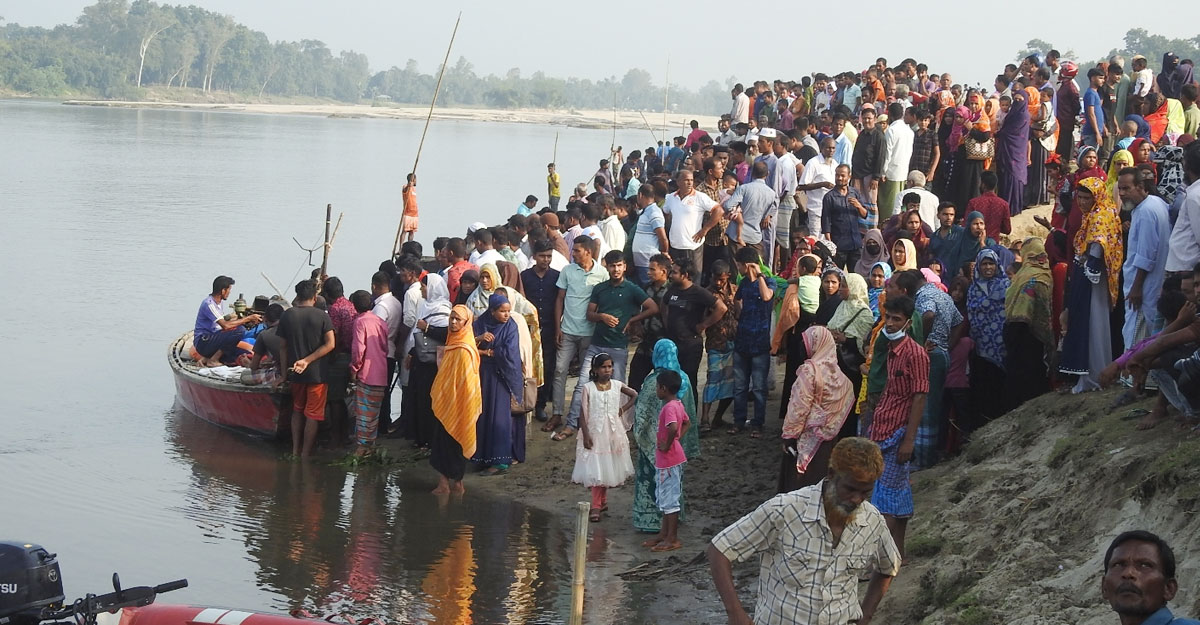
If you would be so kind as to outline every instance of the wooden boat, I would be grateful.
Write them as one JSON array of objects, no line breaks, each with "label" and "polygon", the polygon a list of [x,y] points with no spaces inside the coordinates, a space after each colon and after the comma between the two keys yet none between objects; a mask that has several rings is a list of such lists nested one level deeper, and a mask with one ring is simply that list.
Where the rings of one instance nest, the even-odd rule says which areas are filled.
[{"label": "wooden boat", "polygon": [[170,344],[168,352],[168,362],[174,374],[178,403],[191,413],[214,424],[260,437],[280,438],[290,431],[290,419],[280,417],[280,406],[290,407],[290,402],[270,384],[247,385],[238,380],[226,380],[200,374],[201,366],[191,357],[192,331],[188,331]]}]

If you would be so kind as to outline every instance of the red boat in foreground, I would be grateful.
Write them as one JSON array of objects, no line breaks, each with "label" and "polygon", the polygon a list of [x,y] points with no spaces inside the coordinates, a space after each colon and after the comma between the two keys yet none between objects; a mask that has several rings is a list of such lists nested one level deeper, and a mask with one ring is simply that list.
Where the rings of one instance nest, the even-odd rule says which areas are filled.
[{"label": "red boat in foreground", "polygon": [[325,623],[321,621],[305,619],[284,615],[205,607],[178,605],[152,604],[141,607],[125,607],[116,612],[97,615],[97,625],[296,625],[304,623]]},{"label": "red boat in foreground", "polygon": [[174,375],[178,402],[190,412],[211,423],[261,437],[278,438],[290,431],[290,421],[280,418],[281,395],[269,384],[245,384],[239,379],[229,379],[202,374],[200,365],[193,357],[192,334],[190,330],[174,341],[168,350],[168,362]]}]

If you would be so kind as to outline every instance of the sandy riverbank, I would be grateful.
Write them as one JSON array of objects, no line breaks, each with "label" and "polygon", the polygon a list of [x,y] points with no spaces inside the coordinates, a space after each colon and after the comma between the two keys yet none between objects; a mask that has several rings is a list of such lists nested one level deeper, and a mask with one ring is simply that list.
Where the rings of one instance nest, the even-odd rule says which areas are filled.
[{"label": "sandy riverbank", "polygon": [[[424,120],[429,112],[428,107],[403,105],[305,104],[198,102],[82,100],[66,100],[64,105],[128,108],[149,108],[289,115],[311,115],[335,118],[364,118]],[[485,109],[436,107],[433,116],[435,120],[446,120],[557,125],[579,128],[612,129],[614,121],[613,111],[607,110]],[[645,129],[648,122],[656,131],[662,128],[663,118],[661,113],[641,113],[635,111],[618,111],[616,115],[616,127],[626,129]],[[667,115],[667,123],[673,130],[682,133],[684,123],[695,118],[703,128],[716,128],[717,116],[672,113]]]}]

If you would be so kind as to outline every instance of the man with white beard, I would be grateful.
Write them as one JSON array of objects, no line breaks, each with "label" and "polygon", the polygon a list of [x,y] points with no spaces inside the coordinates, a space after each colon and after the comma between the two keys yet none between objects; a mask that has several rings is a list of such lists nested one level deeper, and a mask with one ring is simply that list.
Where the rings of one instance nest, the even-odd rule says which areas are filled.
[{"label": "man with white beard", "polygon": [[[796,625],[822,622],[867,624],[900,567],[901,557],[882,515],[868,500],[883,470],[883,459],[879,447],[867,438],[849,437],[838,442],[830,456],[828,477],[817,484],[776,496],[714,536],[707,553],[714,582],[728,614],[730,624],[747,625],[752,622],[740,602],[733,581],[731,563],[762,554],[754,622]],[[858,575],[872,570],[871,581],[860,605],[857,595]]]}]

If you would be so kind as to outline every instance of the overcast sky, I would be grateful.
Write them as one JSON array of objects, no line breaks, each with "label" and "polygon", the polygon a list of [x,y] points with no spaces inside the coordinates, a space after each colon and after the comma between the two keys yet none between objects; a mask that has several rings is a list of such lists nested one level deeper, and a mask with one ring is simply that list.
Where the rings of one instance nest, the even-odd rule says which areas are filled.
[{"label": "overcast sky", "polygon": [[[1093,60],[1120,46],[1126,31],[1133,26],[1176,39],[1196,36],[1196,28],[1186,20],[1154,20],[1155,26],[1101,18],[1132,13],[1127,2],[1103,0],[1087,3],[1084,13],[1078,3],[1039,3],[1014,24],[1001,5],[967,5],[947,0],[927,0],[921,4],[928,19],[921,23],[908,3],[896,3],[902,15],[850,6],[837,22],[854,25],[860,15],[868,18],[851,28],[801,27],[791,31],[802,40],[789,53],[763,37],[775,26],[785,26],[780,9],[793,6],[804,15],[817,8],[836,5],[794,3],[745,5],[766,8],[767,23],[761,13],[746,14],[741,25],[721,13],[736,4],[725,0],[697,0],[685,3],[617,0],[595,3],[541,0],[460,0],[456,2],[418,2],[400,0],[188,0],[189,4],[228,14],[253,29],[265,32],[272,40],[322,39],[334,52],[348,48],[368,55],[373,72],[416,58],[422,71],[433,72],[441,61],[458,11],[464,13],[450,62],[464,55],[480,74],[501,74],[517,66],[526,77],[539,69],[552,76],[599,79],[639,67],[651,72],[655,84],[662,84],[669,54],[671,83],[695,89],[709,80],[796,79],[809,73],[863,69],[881,55],[894,62],[910,56],[928,64],[933,72],[950,71],[957,81],[987,84],[1033,37],[1053,43],[1063,53],[1073,49],[1083,60]],[[47,26],[73,22],[89,0],[0,0],[0,15],[10,22]],[[729,54],[725,43],[736,30],[747,34],[737,54]],[[933,26],[952,24],[958,35],[946,36]],[[812,17],[827,22],[831,16],[812,13]]]}]

